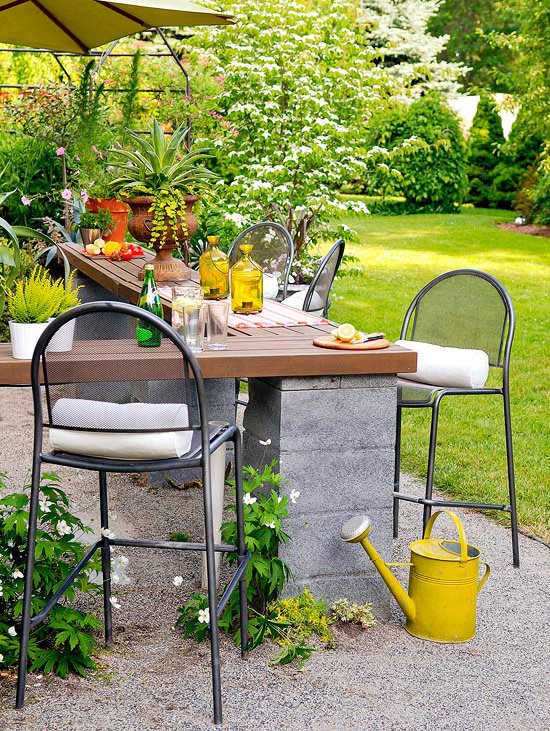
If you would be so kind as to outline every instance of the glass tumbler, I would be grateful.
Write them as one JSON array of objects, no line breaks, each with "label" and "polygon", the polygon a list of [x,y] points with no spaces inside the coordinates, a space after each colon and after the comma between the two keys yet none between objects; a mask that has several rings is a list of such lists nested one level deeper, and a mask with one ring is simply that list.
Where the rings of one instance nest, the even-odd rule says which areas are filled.
[{"label": "glass tumbler", "polygon": [[193,352],[201,352],[204,348],[205,332],[207,313],[207,306],[203,299],[195,298],[189,298],[179,297],[172,302],[172,324],[174,328],[182,337]]},{"label": "glass tumbler", "polygon": [[223,350],[227,348],[227,334],[228,326],[229,304],[229,300],[220,300],[216,301],[212,300],[207,302],[206,306],[208,311],[207,328],[207,348],[210,350]]}]

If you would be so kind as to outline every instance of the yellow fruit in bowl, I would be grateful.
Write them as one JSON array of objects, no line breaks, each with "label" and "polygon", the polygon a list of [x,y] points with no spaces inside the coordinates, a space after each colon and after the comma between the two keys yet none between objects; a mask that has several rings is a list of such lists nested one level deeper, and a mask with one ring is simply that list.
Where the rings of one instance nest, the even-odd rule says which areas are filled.
[{"label": "yellow fruit in bowl", "polygon": [[348,323],[346,323],[341,325],[337,328],[336,337],[343,342],[350,342],[354,340],[356,334],[356,330],[354,326]]}]

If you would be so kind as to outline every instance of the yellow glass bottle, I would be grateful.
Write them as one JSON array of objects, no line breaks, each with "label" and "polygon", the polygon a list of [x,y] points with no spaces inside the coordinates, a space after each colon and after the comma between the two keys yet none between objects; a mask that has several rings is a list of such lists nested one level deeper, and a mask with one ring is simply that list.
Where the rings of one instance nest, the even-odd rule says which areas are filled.
[{"label": "yellow glass bottle", "polygon": [[240,314],[249,314],[261,312],[263,308],[263,273],[261,267],[249,257],[254,245],[244,244],[239,247],[243,255],[231,268],[231,302],[233,312]]},{"label": "yellow glass bottle", "polygon": [[206,250],[200,257],[199,262],[200,284],[204,291],[204,298],[207,300],[215,300],[224,299],[229,296],[229,257],[218,246],[220,240],[220,236],[207,236],[208,245]]}]

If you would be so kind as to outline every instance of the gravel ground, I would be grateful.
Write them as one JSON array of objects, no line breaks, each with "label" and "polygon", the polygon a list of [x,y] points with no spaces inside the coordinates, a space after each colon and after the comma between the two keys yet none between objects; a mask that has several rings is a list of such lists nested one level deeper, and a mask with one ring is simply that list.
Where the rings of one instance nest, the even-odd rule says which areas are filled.
[{"label": "gravel ground", "polygon": [[[269,666],[272,647],[258,649],[243,662],[233,644],[222,638],[222,674],[226,731],[247,729],[309,731],[366,729],[403,730],[438,729],[478,731],[524,729],[548,731],[550,714],[550,559],[548,548],[525,537],[520,538],[522,566],[518,571],[511,567],[509,530],[471,511],[463,515],[469,540],[482,548],[482,558],[490,563],[494,572],[479,598],[477,637],[463,645],[442,645],[420,641],[406,634],[398,609],[392,621],[365,632],[352,628],[337,631],[337,650],[316,652],[303,671]],[[183,560],[174,554],[131,552],[131,585],[117,593],[122,606],[115,616],[115,647],[99,653],[97,672],[84,679],[73,677],[66,680],[30,675],[27,707],[21,712],[12,711],[14,676],[0,673],[0,730],[5,731],[202,731],[212,729],[208,647],[184,640],[174,628],[177,604],[195,588],[200,560],[191,554]],[[125,476],[111,477],[112,529],[120,535],[166,537],[179,528],[197,537],[201,534],[198,490],[150,489]],[[30,392],[26,388],[0,391],[0,466],[9,473],[14,490],[28,475],[32,441]],[[81,516],[90,521],[96,514],[96,487],[90,476],[60,469],[64,484]],[[419,519],[418,507],[402,504],[402,537],[395,544],[395,560],[407,560],[409,541],[415,538]],[[170,581],[178,573],[186,579],[179,590]],[[418,483],[408,477],[409,489],[418,490]]]}]

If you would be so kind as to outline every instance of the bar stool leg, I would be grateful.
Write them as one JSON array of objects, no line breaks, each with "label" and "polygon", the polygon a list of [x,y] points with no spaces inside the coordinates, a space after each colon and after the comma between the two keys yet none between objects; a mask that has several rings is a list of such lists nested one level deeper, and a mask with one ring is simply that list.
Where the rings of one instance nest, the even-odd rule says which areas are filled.
[{"label": "bar stool leg", "polygon": [[222,724],[222,708],[219,642],[217,610],[216,579],[213,521],[210,466],[209,455],[203,454],[202,469],[205,525],[205,534],[208,588],[208,598],[210,621],[211,665],[214,712],[214,724]]},{"label": "bar stool leg", "polygon": [[[108,646],[112,644],[112,615],[111,594],[111,552],[109,540],[102,532],[101,543],[101,550],[103,582],[104,617],[105,629],[105,641]],[[108,505],[107,478],[105,472],[99,471],[99,477],[100,499],[100,520],[102,529],[109,529]]]},{"label": "bar stool leg", "polygon": [[40,478],[41,463],[39,453],[36,457],[36,448],[33,463],[32,483],[30,499],[25,578],[23,601],[22,620],[20,632],[20,644],[16,702],[16,708],[20,709],[24,707],[28,656],[28,649],[30,633],[31,609],[35,555],[38,504],[39,500]]},{"label": "bar stool leg", "polygon": [[[400,465],[401,443],[402,411],[402,406],[397,406],[396,429],[395,455],[394,476],[394,491],[398,493],[400,489]],[[398,497],[394,496],[393,501],[393,537],[398,539],[399,531],[399,517],[400,501]]]},{"label": "bar stool leg", "polygon": [[[429,451],[425,495],[425,499],[432,500],[436,449],[439,411],[440,400],[436,396],[432,409]],[[424,532],[433,508],[429,505],[424,505],[423,516],[423,532]]]},{"label": "bar stool leg", "polygon": [[[244,560],[246,553],[244,526],[243,491],[243,484],[242,445],[240,433],[236,432],[234,438],[235,474],[236,496],[237,529],[238,539],[238,552],[240,560]],[[245,658],[248,648],[248,611],[246,571],[239,581],[240,609],[241,656]]]},{"label": "bar stool leg", "polygon": [[504,404],[504,413],[506,444],[507,458],[508,483],[510,504],[513,563],[514,567],[519,567],[520,563],[518,534],[517,513],[515,486],[515,475],[513,449],[509,392],[507,386],[503,390]]}]

